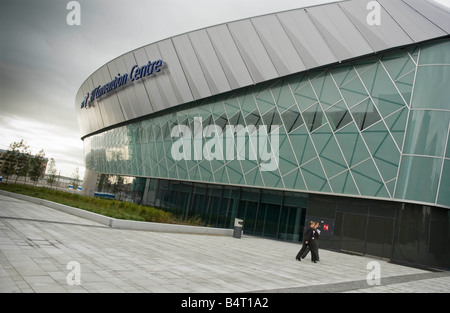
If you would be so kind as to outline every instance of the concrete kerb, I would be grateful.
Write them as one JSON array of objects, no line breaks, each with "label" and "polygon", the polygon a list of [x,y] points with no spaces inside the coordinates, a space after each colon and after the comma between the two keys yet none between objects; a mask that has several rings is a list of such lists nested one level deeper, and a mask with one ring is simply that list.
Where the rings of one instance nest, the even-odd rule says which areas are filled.
[{"label": "concrete kerb", "polygon": [[48,200],[33,197],[10,192],[6,191],[0,190],[0,194],[44,206],[70,214],[82,218],[113,228],[118,229],[137,230],[157,232],[180,233],[214,235],[233,236],[233,229],[226,229],[207,227],[184,225],[160,223],[135,221],[118,219],[102,215],[84,210],[53,202]]}]

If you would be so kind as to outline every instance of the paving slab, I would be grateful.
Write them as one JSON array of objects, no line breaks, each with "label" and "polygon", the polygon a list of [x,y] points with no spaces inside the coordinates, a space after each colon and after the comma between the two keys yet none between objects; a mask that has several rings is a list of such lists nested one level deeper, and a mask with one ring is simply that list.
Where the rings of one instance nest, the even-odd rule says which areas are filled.
[{"label": "paving slab", "polygon": [[[234,293],[251,292],[264,293],[355,292],[419,292],[448,293],[450,289],[450,272],[434,272],[393,264],[381,259],[320,250],[321,263],[313,264],[307,259],[299,263],[294,258],[300,248],[299,244],[248,236],[239,239],[229,236],[171,233],[116,229],[44,206],[0,195],[0,293],[76,293],[80,292],[95,293],[125,293],[138,292],[161,293]],[[373,268],[367,268],[371,261],[379,266],[379,284],[372,285],[368,277],[373,278]]]}]

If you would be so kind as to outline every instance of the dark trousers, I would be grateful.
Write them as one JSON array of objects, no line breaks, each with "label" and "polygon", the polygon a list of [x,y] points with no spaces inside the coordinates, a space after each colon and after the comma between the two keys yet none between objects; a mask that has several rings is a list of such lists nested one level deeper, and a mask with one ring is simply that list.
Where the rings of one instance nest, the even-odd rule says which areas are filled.
[{"label": "dark trousers", "polygon": [[302,247],[298,253],[296,257],[297,260],[300,260],[300,258],[304,258],[308,253],[309,251],[308,244],[303,243],[303,246]]},{"label": "dark trousers", "polygon": [[319,261],[318,244],[316,240],[312,240],[307,244],[304,243],[302,247],[298,253],[296,257],[297,260],[301,259],[300,258],[304,259],[311,250],[311,261]]},{"label": "dark trousers", "polygon": [[311,240],[309,243],[309,249],[311,252],[311,261],[319,261],[319,249],[317,240]]}]

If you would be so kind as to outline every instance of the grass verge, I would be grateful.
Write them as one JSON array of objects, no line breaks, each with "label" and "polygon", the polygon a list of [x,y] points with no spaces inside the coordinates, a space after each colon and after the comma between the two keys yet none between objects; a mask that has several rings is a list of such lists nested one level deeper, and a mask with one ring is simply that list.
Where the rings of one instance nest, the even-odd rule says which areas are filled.
[{"label": "grass verge", "polygon": [[56,190],[43,187],[36,187],[22,184],[0,183],[0,190],[3,190],[16,193],[43,199],[81,209],[118,219],[174,224],[197,225],[201,225],[201,221],[197,220],[179,221],[175,216],[168,212],[153,207],[140,205],[132,203],[114,200],[102,199],[84,196],[74,193]]}]

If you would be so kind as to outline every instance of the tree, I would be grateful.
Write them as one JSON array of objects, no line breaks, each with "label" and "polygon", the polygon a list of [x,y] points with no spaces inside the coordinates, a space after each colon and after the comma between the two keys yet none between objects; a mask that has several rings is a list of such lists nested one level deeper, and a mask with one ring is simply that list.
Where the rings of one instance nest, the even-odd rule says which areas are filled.
[{"label": "tree", "polygon": [[28,148],[23,139],[19,142],[14,142],[10,144],[9,148],[3,156],[4,164],[3,163],[2,171],[7,180],[11,175],[16,175],[16,182],[19,175],[20,176],[25,176],[28,174],[30,153]]},{"label": "tree", "polygon": [[72,182],[73,190],[77,190],[79,185],[79,168],[77,167],[72,175]]},{"label": "tree", "polygon": [[17,155],[18,153],[15,147],[11,143],[10,148],[12,150],[8,150],[4,153],[2,158],[4,161],[2,168],[2,172],[5,177],[5,181],[8,180],[9,176],[14,175],[16,169],[17,161]]},{"label": "tree", "polygon": [[30,178],[34,183],[35,186],[44,169],[43,167],[45,166],[44,163],[45,153],[43,149],[41,149],[36,155],[31,157],[29,167],[29,174]]},{"label": "tree", "polygon": [[55,159],[51,158],[49,163],[48,172],[47,170],[48,174],[47,183],[50,184],[50,188],[55,183],[56,179],[56,171],[57,173]]},{"label": "tree", "polygon": [[24,176],[25,178],[25,183],[30,167],[30,162],[31,154],[29,150],[29,146],[25,144],[24,140],[23,139],[18,143],[14,143],[12,144],[16,144],[17,150],[16,160],[17,160],[16,168],[15,172],[16,176],[16,179],[15,181],[16,183],[19,176]]}]

